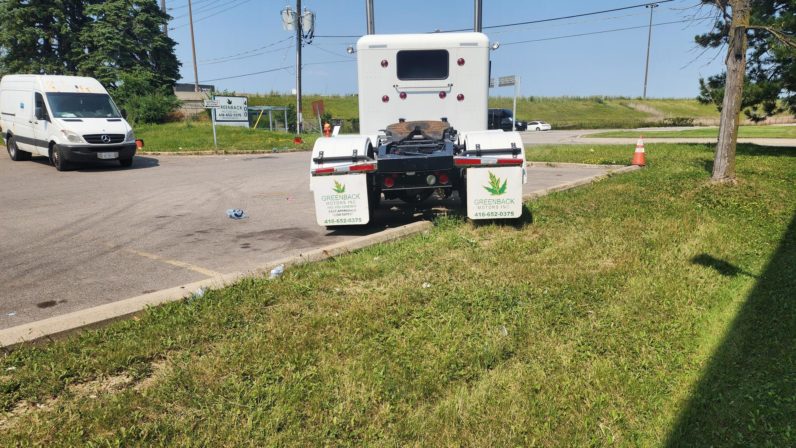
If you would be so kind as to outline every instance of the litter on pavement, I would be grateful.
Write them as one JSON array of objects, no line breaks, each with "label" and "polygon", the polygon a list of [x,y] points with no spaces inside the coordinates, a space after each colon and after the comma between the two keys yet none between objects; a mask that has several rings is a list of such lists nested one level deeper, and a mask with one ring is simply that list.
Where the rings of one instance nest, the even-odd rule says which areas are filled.
[{"label": "litter on pavement", "polygon": [[242,209],[228,209],[226,212],[228,217],[232,219],[237,219],[235,220],[243,219],[248,217]]}]

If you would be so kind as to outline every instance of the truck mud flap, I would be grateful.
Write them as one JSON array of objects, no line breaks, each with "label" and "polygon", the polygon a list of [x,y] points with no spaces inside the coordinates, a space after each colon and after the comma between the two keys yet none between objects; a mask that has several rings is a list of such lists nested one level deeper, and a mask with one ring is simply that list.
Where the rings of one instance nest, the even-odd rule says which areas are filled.
[{"label": "truck mud flap", "polygon": [[518,218],[522,215],[523,205],[522,199],[524,175],[524,167],[520,166],[502,167],[495,166],[493,167],[475,167],[467,169],[466,179],[467,197],[467,217],[473,220],[490,219],[507,219]]},{"label": "truck mud flap", "polygon": [[361,174],[331,175],[312,177],[311,186],[314,196],[317,224],[323,226],[365,225],[370,221],[370,215],[368,197],[367,174]]}]

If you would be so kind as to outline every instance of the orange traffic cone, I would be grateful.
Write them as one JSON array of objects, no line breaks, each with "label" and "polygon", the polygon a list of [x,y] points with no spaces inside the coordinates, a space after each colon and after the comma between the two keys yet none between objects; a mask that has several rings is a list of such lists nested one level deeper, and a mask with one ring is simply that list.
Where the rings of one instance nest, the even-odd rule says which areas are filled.
[{"label": "orange traffic cone", "polygon": [[641,166],[645,166],[645,150],[642,136],[640,136],[637,142],[634,154],[632,161],[632,165]]}]

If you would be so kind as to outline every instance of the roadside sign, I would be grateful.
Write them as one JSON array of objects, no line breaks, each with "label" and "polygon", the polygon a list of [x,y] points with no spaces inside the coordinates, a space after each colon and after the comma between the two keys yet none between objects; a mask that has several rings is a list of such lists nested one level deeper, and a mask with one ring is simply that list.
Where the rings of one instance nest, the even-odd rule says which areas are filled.
[{"label": "roadside sign", "polygon": [[516,84],[516,80],[514,75],[510,76],[498,77],[498,85],[499,87],[512,86]]},{"label": "roadside sign", "polygon": [[210,109],[215,108],[219,108],[220,104],[218,100],[204,100],[204,108],[208,108]]},{"label": "roadside sign", "polygon": [[489,88],[494,88],[495,86],[495,80],[494,78],[490,78],[489,83]]},{"label": "roadside sign", "polygon": [[227,96],[217,96],[214,98],[218,105],[215,109],[216,121],[219,125],[249,127],[248,102],[247,97]]},{"label": "roadside sign", "polygon": [[314,101],[311,103],[312,105],[313,114],[317,116],[323,115],[325,111],[324,110],[324,105],[323,100],[317,100],[319,101]]}]

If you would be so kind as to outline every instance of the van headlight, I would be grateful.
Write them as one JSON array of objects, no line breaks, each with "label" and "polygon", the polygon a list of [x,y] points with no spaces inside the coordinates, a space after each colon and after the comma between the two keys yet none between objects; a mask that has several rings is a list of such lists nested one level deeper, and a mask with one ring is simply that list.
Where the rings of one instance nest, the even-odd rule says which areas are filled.
[{"label": "van headlight", "polygon": [[133,142],[135,141],[135,137],[134,132],[135,131],[131,130],[127,132],[125,139],[126,142]]},{"label": "van headlight", "polygon": [[68,142],[73,143],[85,143],[82,137],[79,135],[71,131],[66,130],[62,130],[61,132],[67,140]]}]

